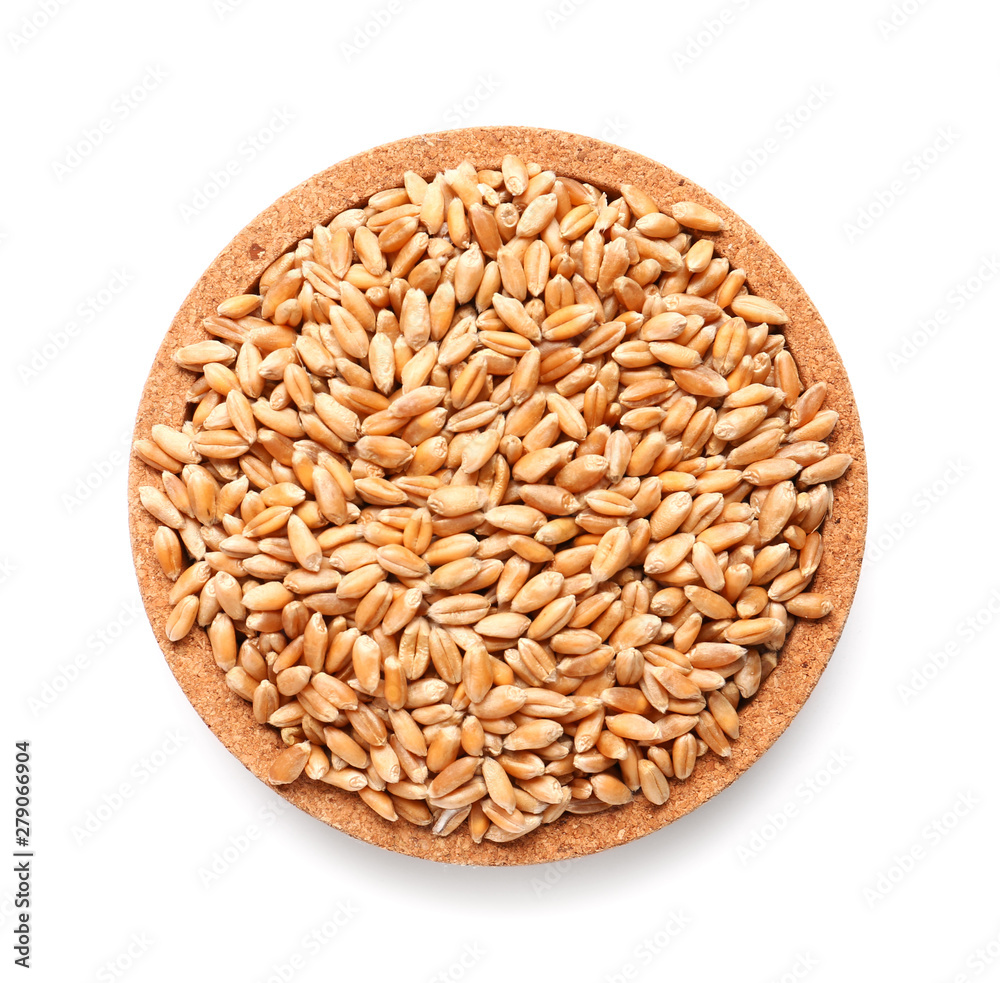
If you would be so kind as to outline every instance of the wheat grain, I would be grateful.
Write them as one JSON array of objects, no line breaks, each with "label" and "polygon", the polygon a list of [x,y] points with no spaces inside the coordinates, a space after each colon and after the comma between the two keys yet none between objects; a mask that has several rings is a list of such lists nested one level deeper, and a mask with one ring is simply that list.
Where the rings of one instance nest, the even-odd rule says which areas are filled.
[{"label": "wheat grain", "polygon": [[255,286],[220,302],[204,319],[206,339],[177,349],[175,363],[195,375],[187,423],[178,428],[156,422],[134,451],[161,479],[139,489],[140,501],[157,522],[152,549],[171,585],[165,635],[176,642],[201,625],[228,684],[287,745],[270,765],[269,781],[281,785],[305,777],[357,793],[377,815],[448,834],[466,823],[474,841],[509,842],[567,812],[584,816],[643,796],[661,806],[706,750],[725,757],[739,734],[739,708],[760,689],[795,618],[824,618],[832,600],[808,589],[821,561],[832,487],[852,463],[825,443],[838,420],[820,380],[806,388],[777,328],[791,316],[771,300],[746,291],[746,272],[717,255],[713,237],[725,221],[698,202],[662,206],[636,185],[623,185],[619,199],[509,154],[493,172],[465,163],[427,180],[411,170],[361,208],[342,212],[269,266]]}]

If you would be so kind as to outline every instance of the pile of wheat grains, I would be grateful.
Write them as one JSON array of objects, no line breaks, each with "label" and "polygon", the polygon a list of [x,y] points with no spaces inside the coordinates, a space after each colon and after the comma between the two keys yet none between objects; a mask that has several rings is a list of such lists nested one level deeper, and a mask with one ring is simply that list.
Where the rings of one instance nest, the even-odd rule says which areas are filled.
[{"label": "pile of wheat grains", "polygon": [[163,480],[140,489],[141,504],[158,520],[154,550],[172,586],[165,636],[175,642],[200,625],[232,691],[252,704],[255,719],[281,732],[268,779],[278,785],[306,777],[357,793],[374,812],[449,834],[465,824],[474,841],[511,841],[564,814],[590,814],[629,802],[637,792],[661,805],[706,752],[726,757],[739,733],[738,709],[766,679],[796,618],[823,618],[830,600],[808,589],[824,552],[820,528],[832,507],[832,484],[852,462],[826,445],[839,414],[824,407],[825,382],[804,387],[781,333],[785,312],[747,289],[745,273],[717,254],[713,239],[723,220],[694,201],[660,204],[631,184],[612,194],[508,155],[497,172],[464,162],[427,180],[417,174],[338,215],[266,268],[255,293],[231,297],[203,321],[209,339],[178,349],[174,359],[192,374],[188,418],[180,430],[157,424],[134,450]]}]

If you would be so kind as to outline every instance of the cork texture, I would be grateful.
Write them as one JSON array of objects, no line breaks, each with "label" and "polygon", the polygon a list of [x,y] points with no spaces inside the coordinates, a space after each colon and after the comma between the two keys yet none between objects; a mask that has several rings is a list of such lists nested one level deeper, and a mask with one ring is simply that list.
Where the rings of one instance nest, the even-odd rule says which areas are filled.
[{"label": "cork texture", "polygon": [[[474,844],[464,831],[443,839],[401,820],[391,824],[372,813],[356,796],[308,779],[273,790],[296,806],[344,833],[388,850],[439,862],[487,866],[543,863],[592,854],[660,830],[729,786],[775,742],[812,692],[840,637],[854,596],[863,555],[867,516],[867,475],[861,427],[847,374],[830,334],[807,294],[775,252],[730,208],[676,172],[641,155],[589,137],[538,128],[496,126],[426,134],[380,146],[336,164],[294,188],[258,216],[226,246],[194,286],[169,327],[146,382],[136,420],[134,437],[147,437],[154,422],[182,425],[191,375],[173,364],[173,350],[207,337],[200,323],[226,297],[252,290],[262,271],[279,255],[342,210],[363,204],[374,192],[401,185],[403,172],[412,169],[427,177],[468,157],[477,168],[499,168],[504,153],[514,152],[557,172],[611,190],[629,182],[642,188],[664,208],[679,200],[696,200],[726,218],[726,230],[713,236],[719,253],[747,271],[749,288],[777,302],[791,318],[784,331],[805,385],[824,378],[830,386],[826,406],[838,410],[841,420],[830,440],[832,452],[851,452],[856,462],[836,486],[834,513],[824,525],[825,554],[811,589],[826,593],[834,601],[834,613],[817,623],[799,621],[790,634],[777,668],[740,715],[741,733],[728,760],[706,753],[687,782],[671,782],[671,800],[658,808],[641,799],[625,807],[590,816],[566,816],[510,844]],[[185,695],[221,742],[261,781],[281,746],[277,732],[254,721],[250,705],[231,693],[214,662],[205,633],[196,628],[181,643],[169,643],[163,634],[169,585],[151,549],[156,523],[139,504],[138,487],[158,477],[133,455],[128,480],[129,523],[137,580],[153,633]]]}]

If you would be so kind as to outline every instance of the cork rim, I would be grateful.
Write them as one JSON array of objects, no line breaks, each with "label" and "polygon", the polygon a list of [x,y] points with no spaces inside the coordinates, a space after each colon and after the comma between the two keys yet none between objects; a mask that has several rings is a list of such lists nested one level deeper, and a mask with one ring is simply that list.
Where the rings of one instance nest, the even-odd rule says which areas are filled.
[{"label": "cork rim", "polygon": [[[630,805],[589,816],[565,816],[510,844],[473,843],[466,833],[437,838],[427,828],[380,819],[354,795],[308,779],[272,790],[321,821],[356,838],[397,853],[452,864],[492,866],[547,863],[596,853],[653,833],[697,808],[740,777],[782,734],[815,687],[844,628],[859,578],[867,520],[867,471],[861,427],[847,374],[827,327],[800,284],[770,246],[728,206],[686,178],[645,156],[590,137],[532,127],[492,126],[424,134],[381,145],[337,163],[290,190],[248,224],[217,256],[185,299],[161,343],[145,385],[136,418],[134,438],[146,437],[153,423],[182,424],[190,376],[171,361],[174,349],[206,337],[200,322],[226,297],[247,291],[276,257],[338,212],[362,202],[379,190],[399,186],[407,168],[427,176],[469,157],[479,168],[498,168],[504,153],[515,152],[556,172],[606,188],[636,183],[663,206],[680,199],[699,202],[726,218],[725,231],[712,235],[719,253],[747,272],[749,287],[776,301],[791,316],[784,332],[805,384],[825,378],[829,385],[827,406],[840,412],[840,422],[830,439],[831,451],[852,453],[856,462],[836,486],[834,511],[824,524],[825,555],[812,587],[831,596],[835,612],[817,623],[799,621],[790,633],[777,667],[740,715],[741,733],[728,760],[706,753],[687,782],[671,781],[670,801],[658,808],[640,797]],[[151,548],[156,522],[139,505],[138,488],[155,476],[135,455],[129,464],[128,505],[131,542],[140,593],[155,637],[172,672],[191,704],[219,739],[261,782],[281,745],[277,732],[254,721],[250,705],[233,694],[214,662],[205,632],[195,630],[179,643],[170,643],[163,633],[170,584],[162,574]]]}]

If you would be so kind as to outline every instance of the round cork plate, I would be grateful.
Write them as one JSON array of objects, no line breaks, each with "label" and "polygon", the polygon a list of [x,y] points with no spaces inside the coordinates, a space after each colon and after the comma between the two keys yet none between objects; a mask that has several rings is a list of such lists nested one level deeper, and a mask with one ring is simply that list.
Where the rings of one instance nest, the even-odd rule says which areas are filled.
[{"label": "round cork plate", "polygon": [[[179,427],[184,420],[190,375],[176,366],[170,356],[177,347],[207,338],[200,322],[227,296],[252,291],[260,274],[274,259],[340,211],[363,204],[374,192],[401,185],[404,171],[411,169],[427,177],[468,157],[479,168],[499,168],[503,155],[512,152],[562,174],[612,190],[627,182],[641,187],[664,207],[679,199],[699,202],[726,218],[726,229],[714,236],[719,253],[747,271],[749,289],[776,301],[791,317],[785,333],[805,385],[824,378],[830,386],[826,405],[839,411],[840,421],[830,441],[833,451],[851,453],[856,461],[836,487],[834,513],[824,525],[825,555],[812,587],[832,597],[835,612],[819,622],[800,621],[790,633],[778,666],[741,714],[741,733],[728,760],[707,752],[687,782],[672,782],[669,803],[656,808],[642,798],[627,806],[591,816],[566,816],[510,844],[474,843],[462,832],[443,839],[402,820],[392,824],[375,815],[355,796],[307,779],[273,790],[294,805],[344,833],[392,851],[441,862],[471,865],[539,864],[594,853],[658,831],[726,788],[764,753],[784,731],[816,685],[842,631],[856,588],[864,547],[867,513],[866,467],[862,434],[851,386],[833,340],[806,293],[776,253],[730,208],[679,174],[639,154],[585,136],[536,128],[499,126],[426,134],[380,146],[338,163],[285,194],[241,231],[206,270],[179,309],[155,358],[138,411],[134,437],[146,437],[157,421]],[[281,746],[275,730],[255,723],[250,706],[230,691],[212,657],[205,632],[195,629],[180,643],[169,643],[163,633],[169,585],[151,549],[156,523],[139,504],[137,487],[156,478],[153,471],[133,456],[129,473],[129,519],[136,574],[151,626],[169,666],[193,706],[224,745],[261,781]]]}]

